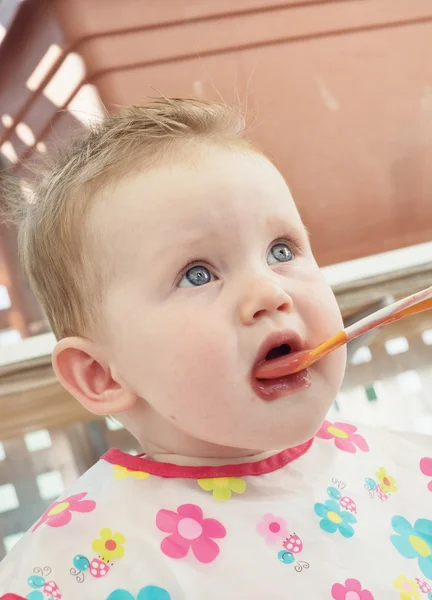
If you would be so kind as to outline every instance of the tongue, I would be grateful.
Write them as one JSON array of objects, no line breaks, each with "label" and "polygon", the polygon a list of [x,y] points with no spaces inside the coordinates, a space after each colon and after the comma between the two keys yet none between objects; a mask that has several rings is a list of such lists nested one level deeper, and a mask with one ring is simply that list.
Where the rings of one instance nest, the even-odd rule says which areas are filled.
[{"label": "tongue", "polygon": [[302,370],[305,366],[305,358],[308,353],[307,351],[301,351],[297,352],[294,352],[274,359],[261,362],[255,370],[255,377],[258,379],[272,379],[292,374]]}]

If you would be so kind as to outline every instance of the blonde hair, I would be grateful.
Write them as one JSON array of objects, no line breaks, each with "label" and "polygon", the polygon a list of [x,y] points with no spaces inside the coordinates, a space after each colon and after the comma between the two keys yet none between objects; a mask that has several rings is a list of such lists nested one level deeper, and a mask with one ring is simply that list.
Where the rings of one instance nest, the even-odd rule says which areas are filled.
[{"label": "blonde hair", "polygon": [[88,256],[95,256],[95,243],[85,226],[87,214],[96,192],[112,181],[128,174],[132,171],[152,164],[184,141],[193,140],[213,141],[217,143],[237,144],[252,147],[244,135],[245,125],[244,118],[238,109],[202,100],[169,98],[157,100],[143,106],[128,106],[118,112],[107,115],[103,121],[93,126],[59,153],[51,157],[50,163],[32,189],[31,195],[16,202],[17,194],[10,192],[9,207],[15,207],[19,230],[19,245],[23,264],[33,289],[44,309],[57,339],[72,335],[84,335],[98,322],[102,300],[104,278],[102,266],[95,268]]}]

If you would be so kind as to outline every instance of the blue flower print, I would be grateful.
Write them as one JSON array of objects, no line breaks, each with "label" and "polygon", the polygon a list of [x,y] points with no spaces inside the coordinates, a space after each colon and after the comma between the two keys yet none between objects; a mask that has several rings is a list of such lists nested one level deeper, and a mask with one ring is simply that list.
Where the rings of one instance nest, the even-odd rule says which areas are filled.
[{"label": "blue flower print", "polygon": [[153,586],[144,586],[138,593],[136,598],[129,592],[123,589],[118,589],[114,591],[108,596],[106,600],[171,600],[171,596],[166,590],[159,587]]},{"label": "blue flower print", "polygon": [[398,535],[391,536],[391,541],[400,554],[409,559],[417,558],[419,567],[425,577],[432,580],[432,521],[427,519],[418,519],[413,526],[404,517],[397,515],[392,518],[392,526],[394,530]]},{"label": "blue flower print", "polygon": [[315,513],[322,518],[320,524],[321,529],[329,533],[334,533],[339,530],[342,536],[346,538],[351,538],[354,534],[353,524],[357,523],[357,520],[352,513],[342,510],[337,502],[333,500],[327,500],[324,504],[320,503],[315,504]]}]

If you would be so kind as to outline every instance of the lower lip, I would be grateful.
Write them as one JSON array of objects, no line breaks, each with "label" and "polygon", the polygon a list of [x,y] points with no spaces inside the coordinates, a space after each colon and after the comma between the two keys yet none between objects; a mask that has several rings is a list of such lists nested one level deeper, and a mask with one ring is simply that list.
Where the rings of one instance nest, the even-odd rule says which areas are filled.
[{"label": "lower lip", "polygon": [[299,372],[278,378],[262,380],[253,377],[252,385],[255,391],[260,398],[266,401],[270,401],[301,391],[310,387],[311,385],[311,377],[307,368]]}]

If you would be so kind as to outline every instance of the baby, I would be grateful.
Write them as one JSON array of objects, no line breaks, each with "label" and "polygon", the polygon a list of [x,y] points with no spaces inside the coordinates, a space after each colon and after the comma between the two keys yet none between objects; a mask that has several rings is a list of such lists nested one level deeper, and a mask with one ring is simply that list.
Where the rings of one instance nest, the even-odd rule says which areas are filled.
[{"label": "baby", "polygon": [[303,372],[275,380],[258,380],[253,373],[257,364],[289,352],[312,348],[343,327],[338,306],[316,263],[306,231],[286,183],[276,167],[245,138],[243,118],[232,108],[198,100],[163,99],[144,106],[131,106],[109,117],[59,155],[23,209],[20,227],[21,250],[28,275],[59,341],[53,355],[54,370],[64,387],[90,412],[99,416],[113,415],[138,439],[144,454],[133,457],[113,448],[45,512],[0,565],[0,598],[99,600],[325,600],[371,600],[432,598],[432,521],[431,438],[396,434],[324,420],[345,375],[345,349],[339,349]]}]

